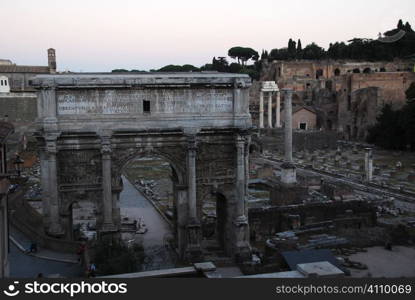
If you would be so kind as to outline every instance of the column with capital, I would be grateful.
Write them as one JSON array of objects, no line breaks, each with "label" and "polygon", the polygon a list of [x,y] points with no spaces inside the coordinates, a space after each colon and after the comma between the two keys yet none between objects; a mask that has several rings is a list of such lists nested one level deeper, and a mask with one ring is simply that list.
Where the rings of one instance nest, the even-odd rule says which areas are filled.
[{"label": "column with capital", "polygon": [[201,255],[201,248],[200,244],[201,236],[201,228],[197,213],[197,199],[196,188],[197,190],[196,181],[196,159],[197,149],[196,136],[191,134],[188,138],[187,153],[187,176],[188,190],[187,194],[188,202],[188,215],[187,236],[188,234],[187,243],[187,256],[189,260],[194,261],[198,260]]},{"label": "column with capital", "polygon": [[277,128],[281,128],[281,114],[280,116],[281,107],[280,109],[281,103],[280,105],[281,101],[280,91],[276,91],[276,123],[275,127]]},{"label": "column with capital", "polygon": [[236,150],[237,154],[236,161],[236,184],[235,188],[236,206],[236,217],[234,221],[235,231],[235,246],[234,251],[236,256],[239,260],[244,261],[250,259],[251,254],[251,250],[249,242],[249,231],[248,220],[245,213],[246,211],[245,207],[246,195],[246,191],[245,187],[247,183],[246,180],[246,158],[245,154],[246,146],[247,141],[244,136],[237,135],[236,140]]},{"label": "column with capital", "polygon": [[50,236],[61,237],[66,233],[60,223],[59,208],[59,195],[57,177],[57,136],[46,136],[46,145],[47,167],[48,172],[47,173],[47,200],[46,200],[49,204],[49,222],[47,232]]},{"label": "column with capital", "polygon": [[285,161],[291,163],[293,162],[292,151],[292,98],[293,90],[291,89],[283,89],[284,93],[284,101],[285,123],[285,140],[284,144],[285,148]]},{"label": "column with capital", "polygon": [[264,105],[263,92],[264,91],[260,90],[260,96],[259,113],[259,127],[260,129],[264,128]]},{"label": "column with capital", "polygon": [[281,182],[286,185],[295,185],[297,181],[296,180],[296,168],[293,162],[292,133],[292,98],[293,90],[287,88],[283,89],[284,95],[284,111],[285,115],[284,142],[285,154],[284,163],[280,165],[281,169]]},{"label": "column with capital", "polygon": [[269,128],[273,128],[272,121],[272,97],[273,93],[271,92],[269,92],[268,95],[268,126]]},{"label": "column with capital", "polygon": [[112,182],[111,159],[111,153],[112,153],[110,137],[106,136],[102,138],[101,150],[102,170],[102,179],[103,201],[103,222],[102,226],[101,231],[105,232],[109,232],[116,231],[116,227],[113,222],[112,213],[113,206],[112,201]]}]

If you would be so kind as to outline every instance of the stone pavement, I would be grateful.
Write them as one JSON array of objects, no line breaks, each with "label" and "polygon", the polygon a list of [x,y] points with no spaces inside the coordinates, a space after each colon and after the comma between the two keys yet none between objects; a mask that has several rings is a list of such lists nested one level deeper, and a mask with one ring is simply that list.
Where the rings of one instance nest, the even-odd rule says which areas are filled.
[{"label": "stone pavement", "polygon": [[58,277],[71,278],[83,277],[83,267],[79,264],[67,263],[48,260],[36,257],[32,255],[28,255],[24,253],[12,243],[10,243],[10,251],[9,255],[10,267],[10,278],[35,278],[40,272],[45,277],[54,278]]},{"label": "stone pavement", "polygon": [[22,252],[26,255],[32,256],[36,257],[40,259],[50,260],[65,263],[78,264],[78,258],[76,254],[58,252],[42,248],[38,246],[38,251],[35,253],[26,253],[30,246],[31,242],[30,238],[29,238],[19,231],[12,226],[10,226],[10,239],[13,244]]},{"label": "stone pavement", "polygon": [[148,199],[143,196],[139,190],[134,187],[134,185],[129,182],[127,178],[123,176],[123,190],[120,195],[120,206],[122,216],[126,216],[133,220],[141,219],[149,230],[144,235],[136,237],[137,242],[142,242],[146,256],[146,258],[143,264],[143,271],[147,271],[161,269],[172,268],[176,267],[176,262],[177,258],[170,248],[166,247],[166,238],[173,234],[169,225],[166,221],[155,208]]}]

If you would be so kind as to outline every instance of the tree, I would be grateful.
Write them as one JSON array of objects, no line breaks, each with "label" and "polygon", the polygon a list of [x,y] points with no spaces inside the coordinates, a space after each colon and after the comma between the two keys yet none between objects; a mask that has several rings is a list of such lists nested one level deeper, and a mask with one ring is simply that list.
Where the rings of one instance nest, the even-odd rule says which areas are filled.
[{"label": "tree", "polygon": [[303,57],[306,59],[321,59],[325,57],[325,50],[321,47],[314,43],[311,44],[306,46],[303,51]]},{"label": "tree", "polygon": [[198,68],[194,66],[189,64],[186,64],[182,66],[180,65],[168,65],[163,67],[156,71],[159,72],[186,72],[199,71],[199,69]]},{"label": "tree", "polygon": [[397,27],[397,29],[404,29],[403,22],[401,18],[398,22]]},{"label": "tree", "polygon": [[261,56],[261,60],[264,60],[268,58],[268,56],[269,56],[267,51],[266,50],[262,50]]},{"label": "tree", "polygon": [[302,44],[300,39],[298,39],[297,46],[297,52],[301,52],[302,50]]},{"label": "tree", "polygon": [[377,124],[371,128],[369,130],[367,141],[381,147],[386,149],[397,150],[406,150],[406,136],[405,127],[402,121],[402,110],[397,111],[393,110],[390,104],[386,104],[382,109],[381,113],[377,119]]},{"label": "tree", "polygon": [[413,32],[411,25],[410,26],[409,22],[406,22],[403,28],[406,32]]},{"label": "tree", "polygon": [[219,72],[228,72],[229,70],[229,64],[225,57],[218,57],[218,59],[217,59],[214,57],[212,61],[212,66],[214,71],[215,70]]},{"label": "tree", "polygon": [[245,65],[246,62],[251,59],[255,61],[259,59],[259,54],[254,49],[245,47],[233,47],[228,50],[228,56],[229,56],[234,59],[237,59],[239,64]]},{"label": "tree", "polygon": [[297,52],[296,46],[296,42],[291,39],[289,39],[288,46],[288,53],[290,58],[292,59],[296,57],[296,50]]}]

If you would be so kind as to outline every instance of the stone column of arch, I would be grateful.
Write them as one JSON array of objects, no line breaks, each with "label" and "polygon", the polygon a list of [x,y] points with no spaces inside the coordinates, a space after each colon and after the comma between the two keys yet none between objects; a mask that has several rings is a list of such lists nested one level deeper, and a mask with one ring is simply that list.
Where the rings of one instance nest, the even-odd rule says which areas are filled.
[{"label": "stone column of arch", "polygon": [[187,239],[187,257],[190,261],[194,261],[198,260],[201,256],[201,247],[200,243],[201,237],[201,227],[197,212],[197,196],[196,189],[197,191],[196,180],[196,161],[197,149],[196,136],[191,134],[188,138],[187,153],[187,182],[188,186],[187,189],[188,211]]},{"label": "stone column of arch", "polygon": [[49,205],[49,222],[47,230],[47,233],[52,236],[59,237],[63,236],[65,233],[63,228],[60,222],[59,207],[59,195],[57,177],[57,145],[56,136],[46,136],[46,156],[47,160],[45,168],[47,179],[47,192],[43,195],[47,197],[47,202]]},{"label": "stone column of arch", "polygon": [[101,156],[102,164],[102,179],[103,201],[103,222],[102,226],[101,231],[106,232],[117,231],[113,221],[113,217],[112,209],[113,211],[112,196],[112,182],[111,159],[111,154],[112,152],[110,139],[109,135],[102,138],[101,150],[102,158]]},{"label": "stone column of arch", "polygon": [[236,203],[236,213],[234,222],[235,228],[235,250],[240,260],[245,260],[249,258],[251,254],[251,248],[249,244],[249,226],[248,219],[246,215],[246,188],[245,190],[246,184],[246,155],[245,151],[249,142],[245,137],[241,135],[237,135],[236,140],[236,150],[237,154],[236,161],[236,185],[235,189]]},{"label": "stone column of arch", "polygon": [[189,217],[191,222],[198,223],[197,220],[196,186],[196,149],[197,151],[196,145],[196,141],[193,139],[189,141],[187,151],[188,173],[188,193]]}]

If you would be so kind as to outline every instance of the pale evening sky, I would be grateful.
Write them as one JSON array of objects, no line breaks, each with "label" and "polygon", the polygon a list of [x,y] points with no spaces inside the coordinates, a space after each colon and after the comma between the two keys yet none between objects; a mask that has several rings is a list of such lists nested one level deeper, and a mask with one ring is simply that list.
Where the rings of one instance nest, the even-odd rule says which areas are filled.
[{"label": "pale evening sky", "polygon": [[211,61],[213,56],[226,56],[228,49],[233,46],[248,46],[258,50],[285,47],[289,38],[297,39],[301,38],[303,46],[314,41],[325,48],[332,41],[346,41],[354,37],[376,38],[378,33],[395,27],[400,18],[411,23],[415,29],[415,0],[262,0],[202,0],[110,0],[0,0],[0,59],[9,59],[18,64],[35,65],[47,65],[46,48],[53,47],[57,52],[58,71],[110,71],[115,68],[136,69],[146,70],[161,67],[168,64],[190,64],[200,66]]}]

